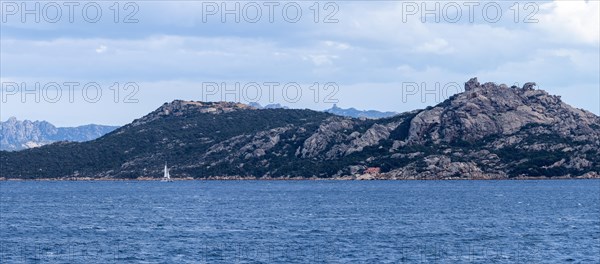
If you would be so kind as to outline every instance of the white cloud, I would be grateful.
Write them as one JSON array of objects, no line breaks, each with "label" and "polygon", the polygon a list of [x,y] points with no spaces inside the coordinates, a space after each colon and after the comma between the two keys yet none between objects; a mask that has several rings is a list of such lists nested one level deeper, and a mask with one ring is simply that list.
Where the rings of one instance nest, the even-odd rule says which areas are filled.
[{"label": "white cloud", "polygon": [[303,59],[312,61],[313,64],[317,66],[329,65],[333,65],[333,60],[339,58],[339,57],[335,55],[319,54],[315,54],[317,55],[312,55],[304,56]]},{"label": "white cloud", "polygon": [[582,0],[572,1],[561,1],[557,0],[551,3],[542,4],[540,7],[541,14],[538,15],[539,23],[534,24],[539,28],[547,33],[549,38],[557,42],[575,42],[598,45],[600,41],[600,15],[599,8],[600,2],[596,1],[586,1]]},{"label": "white cloud", "polygon": [[416,47],[415,51],[423,53],[444,54],[452,53],[453,49],[445,39],[440,38],[436,38],[436,39],[426,42]]},{"label": "white cloud", "polygon": [[600,70],[598,61],[589,58],[598,58],[598,53],[594,52],[588,52],[572,49],[540,49],[526,57],[521,58],[520,60],[508,61],[498,64],[496,68],[478,71],[479,75],[498,82],[505,81],[524,82],[531,81],[556,86],[589,83],[591,78],[598,78],[598,73]]},{"label": "white cloud", "polygon": [[96,53],[103,53],[107,51],[107,47],[104,45],[103,45],[99,46],[99,47],[95,49]]},{"label": "white cloud", "polygon": [[352,46],[348,45],[350,44],[344,43],[333,41],[324,41],[325,45],[329,47],[333,47],[340,50],[346,50],[350,48]]}]

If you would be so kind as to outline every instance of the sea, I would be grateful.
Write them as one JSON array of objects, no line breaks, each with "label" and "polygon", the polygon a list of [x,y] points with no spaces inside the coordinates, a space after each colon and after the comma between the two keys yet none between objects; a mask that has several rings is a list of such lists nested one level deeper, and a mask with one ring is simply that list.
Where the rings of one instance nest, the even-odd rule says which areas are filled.
[{"label": "sea", "polygon": [[0,181],[0,263],[600,263],[600,180],[526,180],[522,181],[178,181],[172,182],[142,181]]}]

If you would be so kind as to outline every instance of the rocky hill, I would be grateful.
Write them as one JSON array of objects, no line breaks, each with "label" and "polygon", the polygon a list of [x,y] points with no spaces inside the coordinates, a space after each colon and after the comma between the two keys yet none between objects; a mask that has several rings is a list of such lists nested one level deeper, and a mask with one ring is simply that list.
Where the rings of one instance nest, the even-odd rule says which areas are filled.
[{"label": "rocky hill", "polygon": [[176,101],[165,104],[153,112],[96,140],[80,143],[62,142],[19,152],[0,152],[1,178],[66,178],[70,177],[121,178],[159,177],[165,161],[171,164],[172,177],[211,178],[291,178],[427,179],[501,179],[531,177],[599,177],[600,165],[600,118],[589,112],[571,107],[557,97],[536,89],[533,82],[520,87],[509,87],[492,83],[481,84],[474,78],[465,83],[465,92],[455,95],[436,106],[379,119],[357,119],[308,110],[282,109],[260,109],[237,103],[211,103],[187,101]]},{"label": "rocky hill", "polygon": [[45,121],[28,121],[30,120],[18,121],[15,117],[11,117],[5,122],[0,122],[0,150],[7,150],[11,151],[37,147],[58,141],[73,141],[80,142],[95,139],[119,127],[114,126],[105,126],[92,124],[76,127],[56,127],[50,123]]}]

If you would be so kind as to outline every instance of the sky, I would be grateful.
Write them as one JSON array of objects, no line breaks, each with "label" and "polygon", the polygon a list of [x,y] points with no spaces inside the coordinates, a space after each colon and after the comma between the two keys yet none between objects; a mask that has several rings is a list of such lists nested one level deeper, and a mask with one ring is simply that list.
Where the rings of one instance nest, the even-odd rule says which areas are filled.
[{"label": "sky", "polygon": [[46,120],[58,126],[74,126],[92,123],[112,125],[124,125],[173,100],[258,102],[262,104],[278,103],[293,108],[326,109],[336,104],[340,107],[402,112],[437,104],[453,94],[462,91],[465,81],[476,76],[480,81],[522,86],[526,82],[536,82],[538,88],[560,96],[570,105],[600,114],[600,10],[599,1],[575,1],[502,2],[409,1],[287,1],[283,2],[269,1],[106,1],[64,2],[42,1],[1,1],[0,34],[0,79],[2,95],[0,103],[0,120],[4,121],[13,115],[19,119]]}]

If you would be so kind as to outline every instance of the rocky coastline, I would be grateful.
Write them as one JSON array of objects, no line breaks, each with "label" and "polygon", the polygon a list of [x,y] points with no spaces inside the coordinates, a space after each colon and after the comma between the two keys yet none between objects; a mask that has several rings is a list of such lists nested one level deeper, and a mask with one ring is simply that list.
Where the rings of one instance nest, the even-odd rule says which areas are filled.
[{"label": "rocky coastline", "polygon": [[[388,175],[375,175],[367,174],[340,176],[331,178],[303,177],[252,177],[230,176],[219,176],[204,178],[195,178],[191,177],[179,178],[172,178],[173,181],[407,181],[440,180],[444,181],[465,180],[558,180],[581,179],[600,179],[600,174],[596,172],[591,172],[577,176],[568,175],[547,177],[531,176],[521,176],[513,178],[498,177],[498,175],[486,175],[482,177],[469,178],[459,177],[435,178],[417,177],[419,176],[411,177],[399,178]],[[0,177],[0,182],[5,181],[161,181],[163,178],[151,177],[142,177],[131,179],[115,178],[103,177],[105,178],[83,177],[44,178],[31,179],[13,178],[8,178]]]}]

